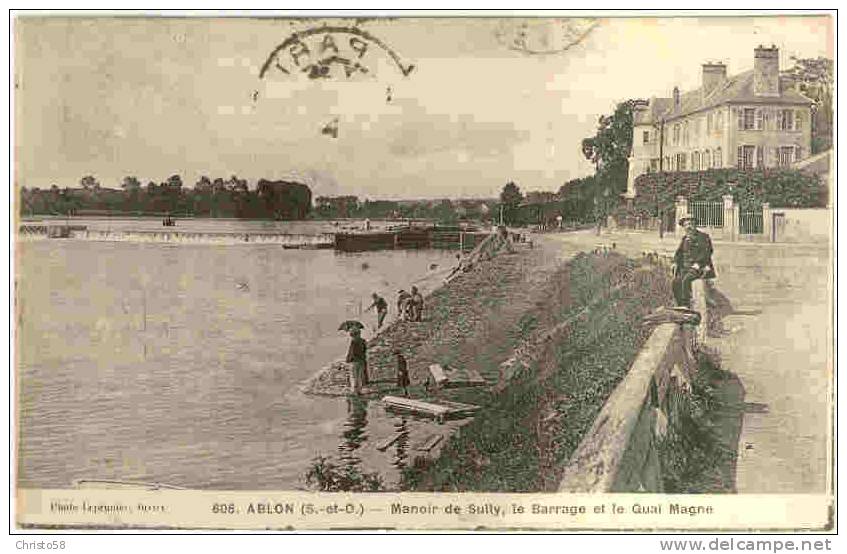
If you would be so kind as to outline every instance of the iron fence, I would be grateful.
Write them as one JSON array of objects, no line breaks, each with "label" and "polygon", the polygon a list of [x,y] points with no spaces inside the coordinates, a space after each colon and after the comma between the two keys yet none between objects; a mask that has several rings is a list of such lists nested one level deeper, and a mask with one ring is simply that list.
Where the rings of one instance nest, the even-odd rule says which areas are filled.
[{"label": "iron fence", "polygon": [[739,210],[739,234],[763,234],[763,213],[761,208],[758,209],[753,209]]},{"label": "iron fence", "polygon": [[690,201],[688,204],[688,214],[694,218],[698,227],[722,228],[724,225],[724,217],[723,202]]}]

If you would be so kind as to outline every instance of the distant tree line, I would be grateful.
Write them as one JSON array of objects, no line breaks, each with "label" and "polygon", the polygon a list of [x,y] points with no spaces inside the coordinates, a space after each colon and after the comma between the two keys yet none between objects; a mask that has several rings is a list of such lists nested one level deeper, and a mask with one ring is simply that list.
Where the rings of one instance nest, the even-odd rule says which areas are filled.
[{"label": "distant tree line", "polygon": [[315,200],[315,216],[324,219],[364,218],[375,219],[424,219],[446,224],[456,223],[464,220],[485,221],[492,218],[492,213],[496,211],[497,201],[492,199],[447,199],[425,200],[361,200],[356,196],[348,195],[346,196],[318,196]]},{"label": "distant tree line", "polygon": [[617,199],[609,196],[604,196],[595,175],[568,181],[559,187],[558,192],[544,191],[529,191],[524,194],[515,182],[510,182],[505,185],[500,197],[500,203],[496,208],[494,220],[499,222],[501,210],[503,222],[508,225],[543,225],[549,227],[558,225],[560,216],[563,225],[567,226],[593,224],[597,222],[602,214],[613,209]]},{"label": "distant tree line", "polygon": [[103,188],[94,176],[86,175],[80,181],[80,187],[21,188],[21,215],[56,215],[113,214],[154,215],[168,214],[197,217],[243,218],[288,220],[306,218],[310,215],[312,200],[311,190],[303,183],[260,179],[255,189],[250,189],[246,180],[233,176],[229,179],[201,177],[192,189],[184,187],[180,175],[173,175],[158,184],[151,181],[144,185],[134,176],[124,178],[119,188]]}]

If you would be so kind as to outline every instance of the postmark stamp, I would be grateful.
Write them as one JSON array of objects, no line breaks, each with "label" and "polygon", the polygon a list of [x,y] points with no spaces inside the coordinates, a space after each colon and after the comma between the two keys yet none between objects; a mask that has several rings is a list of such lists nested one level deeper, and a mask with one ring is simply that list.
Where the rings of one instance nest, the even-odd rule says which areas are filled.
[{"label": "postmark stamp", "polygon": [[599,24],[599,20],[592,18],[565,18],[563,19],[505,19],[501,21],[495,32],[495,36],[500,43],[509,49],[523,54],[540,56],[561,54],[586,39],[589,35]]},{"label": "postmark stamp", "polygon": [[368,75],[371,71],[367,64],[369,58],[375,56],[374,52],[380,52],[388,56],[402,76],[408,76],[415,68],[414,64],[403,61],[397,52],[373,34],[357,27],[328,25],[322,25],[293,33],[273,50],[263,65],[259,75],[260,80],[275,71],[287,76],[301,72],[311,79],[353,78],[358,75]]}]

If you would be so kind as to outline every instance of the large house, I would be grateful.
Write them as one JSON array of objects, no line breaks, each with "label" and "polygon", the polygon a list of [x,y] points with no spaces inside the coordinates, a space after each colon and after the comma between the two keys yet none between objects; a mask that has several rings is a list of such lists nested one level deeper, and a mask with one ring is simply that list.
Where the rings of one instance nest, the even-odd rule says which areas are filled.
[{"label": "large house", "polygon": [[658,171],[697,171],[713,168],[737,167],[744,169],[764,167],[787,167],[810,155],[812,101],[798,92],[792,82],[780,76],[778,48],[760,46],[754,49],[754,68],[729,78],[724,63],[709,63],[702,65],[702,87],[682,94],[676,86],[671,98],[653,98],[635,107],[633,144],[629,164],[627,197],[635,197],[634,181],[641,174]]}]

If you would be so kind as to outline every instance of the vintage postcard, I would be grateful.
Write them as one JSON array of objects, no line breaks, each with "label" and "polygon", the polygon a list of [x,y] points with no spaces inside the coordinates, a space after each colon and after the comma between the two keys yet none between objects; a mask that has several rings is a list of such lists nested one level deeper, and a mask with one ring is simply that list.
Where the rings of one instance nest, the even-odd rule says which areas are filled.
[{"label": "vintage postcard", "polygon": [[14,286],[13,448],[14,522],[18,529],[77,529],[715,531],[835,531],[834,148],[835,13],[684,14],[520,13],[362,15],[41,13],[12,13]]}]

